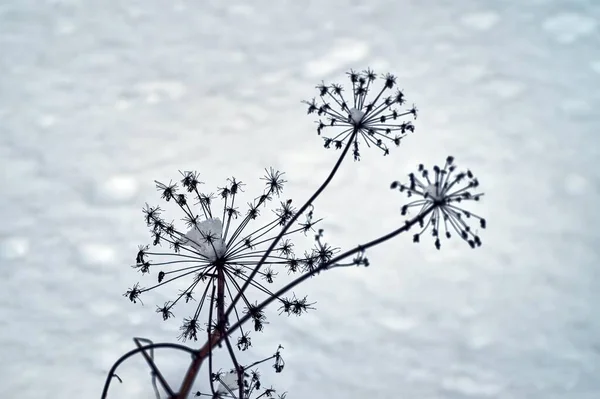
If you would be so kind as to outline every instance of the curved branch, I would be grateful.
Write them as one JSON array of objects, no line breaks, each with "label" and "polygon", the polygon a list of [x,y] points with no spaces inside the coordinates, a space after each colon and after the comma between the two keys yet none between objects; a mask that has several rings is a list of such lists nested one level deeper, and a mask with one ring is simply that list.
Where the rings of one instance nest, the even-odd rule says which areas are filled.
[{"label": "curved branch", "polygon": [[354,140],[354,138],[358,133],[358,128],[355,127],[345,147],[330,173],[322,184],[300,209],[296,213],[282,229],[278,235],[273,239],[270,245],[264,253],[262,257],[248,277],[238,293],[224,314],[228,318],[233,309],[248,287],[262,265],[274,249],[277,244],[297,219],[302,214],[309,208],[316,199],[325,189],[329,184],[340,167],[342,162],[349,150]]},{"label": "curved branch", "polygon": [[191,354],[194,360],[198,354],[198,351],[188,347],[180,344],[168,343],[158,343],[142,346],[138,346],[138,348],[132,350],[121,356],[113,365],[109,371],[103,390],[102,394],[101,399],[107,399],[108,392],[113,376],[116,376],[120,381],[120,379],[115,373],[116,369],[126,360],[132,356],[147,350],[163,348],[180,350]]},{"label": "curved branch", "polygon": [[[300,283],[324,270],[326,270],[342,260],[348,257],[364,251],[369,248],[382,243],[402,233],[407,231],[416,224],[420,222],[430,213],[436,208],[430,207],[411,220],[406,222],[403,226],[385,235],[364,244],[359,245],[354,248],[343,253],[333,258],[329,261],[292,281],[270,296],[256,307],[258,311],[262,310],[272,302]],[[230,327],[229,332],[230,333],[249,320],[250,314],[245,315],[236,323]],[[219,342],[223,339],[222,337]]]}]

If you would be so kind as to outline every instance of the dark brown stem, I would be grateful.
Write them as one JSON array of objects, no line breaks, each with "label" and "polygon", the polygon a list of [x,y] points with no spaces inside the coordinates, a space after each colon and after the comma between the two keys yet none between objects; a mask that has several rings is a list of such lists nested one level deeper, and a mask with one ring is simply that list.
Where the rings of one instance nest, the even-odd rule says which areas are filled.
[{"label": "dark brown stem", "polygon": [[[212,352],[213,347],[219,342],[220,332],[217,331],[211,335],[211,327],[212,313],[214,301],[215,288],[213,284],[213,288],[211,294],[211,301],[209,311],[209,320],[207,330],[208,340],[199,351],[196,357],[192,361],[185,376],[178,394],[172,399],[177,399],[186,398],[190,391],[193,383],[202,363]],[[185,395],[181,394],[186,391]]]}]

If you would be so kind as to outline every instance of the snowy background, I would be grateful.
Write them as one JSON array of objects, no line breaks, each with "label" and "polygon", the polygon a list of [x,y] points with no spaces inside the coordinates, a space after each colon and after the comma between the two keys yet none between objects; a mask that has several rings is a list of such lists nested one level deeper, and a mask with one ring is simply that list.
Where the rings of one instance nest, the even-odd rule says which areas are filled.
[{"label": "snowy background", "polygon": [[[255,336],[257,354],[269,354],[282,342],[287,369],[268,381],[292,398],[415,398],[592,399],[600,397],[600,217],[596,207],[600,202],[600,113],[600,2],[595,0],[227,1],[137,0],[1,0],[0,5],[0,301],[0,398],[98,398],[108,368],[122,353],[132,348],[134,335],[174,343],[180,319],[165,324],[153,311],[160,298],[136,307],[120,295],[139,278],[130,267],[138,244],[150,242],[141,211],[144,202],[160,203],[152,180],[177,179],[179,169],[197,169],[211,188],[233,175],[248,183],[247,192],[256,194],[263,167],[273,166],[288,172],[287,197],[305,199],[327,174],[337,155],[324,149],[300,100],[312,97],[319,82],[344,82],[349,68],[395,73],[408,99],[420,108],[417,130],[386,158],[376,151],[365,151],[361,163],[347,162],[316,208],[325,217],[329,242],[346,248],[384,233],[403,221],[398,211],[405,198],[388,189],[390,181],[402,178],[418,164],[442,162],[448,153],[477,174],[487,195],[478,211],[488,218],[489,230],[482,232],[483,246],[475,252],[460,242],[449,242],[439,254],[428,239],[416,246],[407,235],[370,252],[371,268],[338,270],[311,280],[304,288],[319,309],[299,319],[273,318],[262,337]],[[147,372],[138,358],[122,369],[123,384],[114,384],[111,398],[152,398]],[[187,366],[174,360],[165,365],[173,379]]]}]

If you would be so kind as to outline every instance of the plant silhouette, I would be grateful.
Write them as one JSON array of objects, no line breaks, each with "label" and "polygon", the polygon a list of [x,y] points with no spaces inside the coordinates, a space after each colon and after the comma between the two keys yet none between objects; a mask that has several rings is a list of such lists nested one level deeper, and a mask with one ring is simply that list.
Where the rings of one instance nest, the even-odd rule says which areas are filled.
[{"label": "plant silhouette", "polygon": [[[265,169],[262,190],[246,195],[246,184],[233,177],[212,193],[204,191],[199,172],[181,171],[179,182],[155,183],[162,200],[178,207],[183,228],[164,218],[164,209],[146,204],[143,210],[144,219],[150,230],[152,243],[139,246],[133,266],[142,276],[144,283],[136,282],[123,295],[132,302],[142,304],[143,294],[152,290],[173,291],[173,299],[157,306],[155,311],[166,322],[181,313],[180,341],[195,343],[200,340],[205,343],[195,349],[181,344],[157,343],[135,338],[137,347],[120,358],[108,373],[102,397],[107,397],[110,384],[115,379],[121,381],[115,369],[131,356],[142,354],[150,368],[156,398],[161,398],[160,387],[168,399],[199,397],[244,399],[287,396],[262,383],[258,366],[269,362],[276,373],[282,372],[285,364],[281,344],[269,355],[250,362],[241,361],[240,354],[251,350],[253,333],[262,332],[268,323],[264,309],[275,302],[280,314],[299,316],[315,309],[315,302],[294,291],[304,280],[338,267],[369,266],[366,250],[413,230],[412,242],[418,243],[426,232],[430,232],[437,250],[441,248],[441,239],[450,239],[455,235],[473,248],[481,246],[481,240],[469,222],[474,221],[477,228],[486,229],[486,220],[464,207],[483,198],[478,181],[470,170],[459,171],[452,156],[448,156],[442,166],[418,166],[405,183],[393,182],[390,187],[405,194],[411,199],[400,208],[400,214],[409,217],[393,231],[344,251],[327,243],[314,212],[313,203],[329,185],[348,155],[358,162],[366,148],[377,148],[384,156],[390,153],[389,144],[399,146],[402,139],[415,132],[416,106],[406,107],[404,93],[397,88],[396,77],[390,74],[379,76],[369,69],[362,72],[348,71],[350,86],[347,93],[341,84],[317,85],[318,97],[305,102],[309,114],[317,114],[317,134],[323,138],[324,147],[341,150],[331,171],[314,193],[296,209],[294,200],[282,198],[286,182],[284,173],[272,168]],[[191,361],[179,387],[171,387],[154,361],[154,350],[160,347],[190,353]],[[225,346],[229,370],[215,369],[213,356],[216,348]],[[192,387],[201,368],[206,371],[209,383],[206,392],[193,391]],[[297,248],[308,243],[308,249],[301,252]]]}]

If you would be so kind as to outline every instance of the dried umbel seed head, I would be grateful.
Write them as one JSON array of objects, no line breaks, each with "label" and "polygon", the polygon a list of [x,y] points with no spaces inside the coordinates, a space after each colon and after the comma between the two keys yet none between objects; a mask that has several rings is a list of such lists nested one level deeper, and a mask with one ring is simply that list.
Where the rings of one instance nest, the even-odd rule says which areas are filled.
[{"label": "dried umbel seed head", "polygon": [[372,70],[368,69],[360,73],[351,70],[347,74],[351,83],[351,93],[345,93],[344,88],[338,84],[327,85],[322,83],[316,87],[319,92],[319,100],[314,98],[310,101],[303,101],[308,107],[308,114],[315,113],[323,118],[318,120],[317,133],[323,136],[325,148],[333,148],[340,149],[346,145],[353,145],[353,154],[355,161],[360,159],[359,142],[361,137],[367,147],[373,146],[379,148],[386,156],[389,152],[388,144],[392,143],[398,146],[402,138],[409,132],[414,132],[414,126],[411,121],[407,121],[405,117],[416,119],[417,110],[414,105],[407,109],[400,109],[405,103],[404,93],[396,87],[396,78],[390,74],[380,76],[380,88],[374,90],[376,84],[377,76]]},{"label": "dried umbel seed head", "polygon": [[[187,282],[173,299],[156,308],[156,312],[165,320],[173,318],[175,313],[181,313],[181,307],[192,307],[182,322],[180,339],[185,340],[197,338],[202,325],[213,325],[212,329],[224,327],[219,321],[224,319],[223,309],[240,293],[241,300],[228,321],[232,323],[249,313],[256,331],[262,331],[267,322],[263,311],[251,303],[248,296],[256,293],[272,295],[271,289],[281,272],[300,273],[310,270],[329,260],[334,252],[330,247],[314,244],[313,248],[302,255],[296,253],[292,239],[297,236],[305,236],[321,221],[314,218],[312,205],[302,216],[305,221],[296,223],[285,232],[268,256],[262,259],[266,251],[283,227],[295,217],[297,211],[291,200],[280,201],[280,205],[269,212],[262,210],[281,194],[285,183],[282,173],[271,168],[267,170],[262,180],[265,185],[261,194],[248,203],[244,214],[238,208],[245,185],[233,177],[214,194],[201,192],[198,174],[194,172],[183,172],[181,181],[182,189],[175,183],[164,184],[155,182],[161,196],[166,202],[175,202],[181,211],[185,227],[181,232],[174,224],[163,219],[163,209],[146,205],[144,218],[151,232],[153,245],[139,245],[134,267],[144,275],[154,272],[155,284],[145,288],[137,283],[123,295],[133,302],[138,302],[142,293],[168,285],[177,280]],[[292,298],[278,297],[278,302],[283,306],[287,306],[285,313],[298,315],[312,308],[312,302],[292,296]],[[239,349],[244,351],[252,344],[246,331],[240,328]],[[240,292],[253,270],[257,273],[250,283],[250,290]],[[201,315],[202,309],[222,309],[212,312],[205,320]],[[223,288],[212,296],[209,289],[214,286]],[[172,251],[158,250],[166,244]]]},{"label": "dried umbel seed head", "polygon": [[418,209],[417,217],[421,217],[419,223],[422,230],[413,236],[413,242],[420,242],[420,236],[428,229],[431,231],[436,249],[441,248],[440,235],[444,235],[448,239],[455,233],[473,248],[481,246],[480,238],[469,224],[469,220],[475,220],[481,229],[485,229],[487,224],[485,219],[465,209],[467,203],[473,201],[479,201],[484,194],[476,191],[480,184],[470,170],[456,172],[453,156],[448,156],[443,169],[436,165],[431,172],[422,165],[418,165],[418,174],[409,173],[409,184],[405,185],[396,181],[392,183],[391,188],[406,193],[408,197],[417,197],[419,198],[401,207],[402,215],[406,215],[413,207]]}]

